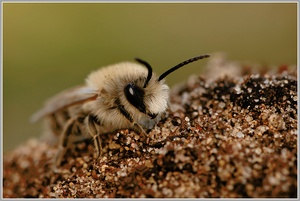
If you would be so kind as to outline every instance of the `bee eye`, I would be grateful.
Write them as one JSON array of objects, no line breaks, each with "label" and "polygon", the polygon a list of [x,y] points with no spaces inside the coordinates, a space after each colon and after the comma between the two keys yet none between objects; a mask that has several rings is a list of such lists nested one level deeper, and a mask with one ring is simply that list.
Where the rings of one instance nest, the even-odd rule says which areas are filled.
[{"label": "bee eye", "polygon": [[140,88],[132,83],[128,83],[124,89],[124,91],[126,98],[130,104],[137,108],[140,112],[145,113],[146,113],[146,108],[144,102],[144,93],[143,89]]}]

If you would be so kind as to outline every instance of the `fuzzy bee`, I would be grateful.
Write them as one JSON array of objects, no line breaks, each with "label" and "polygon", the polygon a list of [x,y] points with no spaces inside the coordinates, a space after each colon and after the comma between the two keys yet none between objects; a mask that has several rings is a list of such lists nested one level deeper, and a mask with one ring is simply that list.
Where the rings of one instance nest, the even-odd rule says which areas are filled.
[{"label": "fuzzy bee", "polygon": [[169,93],[169,88],[164,82],[165,77],[174,71],[185,65],[198,60],[209,57],[209,55],[205,54],[186,60],[171,68],[159,76],[152,72],[152,67],[146,62],[140,59],[135,60],[139,63],[128,62],[124,62],[108,66],[100,69],[93,72],[87,77],[85,85],[78,86],[64,91],[60,93],[48,100],[43,108],[33,115],[31,120],[34,122],[44,117],[47,118],[51,131],[54,135],[59,136],[59,145],[56,157],[55,156],[54,166],[59,167],[67,148],[78,138],[84,135],[91,136],[94,140],[95,152],[94,157],[97,158],[101,155],[101,147],[100,134],[107,133],[126,128],[145,133],[144,129],[151,129],[161,119],[161,115],[166,111],[168,105]]}]

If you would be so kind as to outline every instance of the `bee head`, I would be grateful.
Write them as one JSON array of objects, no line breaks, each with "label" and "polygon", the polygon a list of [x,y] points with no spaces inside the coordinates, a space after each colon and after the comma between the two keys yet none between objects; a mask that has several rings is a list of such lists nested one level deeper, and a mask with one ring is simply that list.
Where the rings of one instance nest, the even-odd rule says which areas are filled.
[{"label": "bee head", "polygon": [[140,59],[135,59],[146,67],[148,71],[146,79],[143,79],[144,82],[138,84],[133,82],[129,83],[125,86],[124,91],[126,98],[129,102],[141,112],[148,115],[152,119],[156,117],[160,113],[164,112],[167,107],[167,103],[169,96],[169,90],[168,85],[164,84],[163,79],[168,75],[178,69],[192,62],[211,56],[206,54],[205,55],[201,55],[184,61],[180,63],[166,71],[157,78],[153,73],[152,68],[149,63]]}]

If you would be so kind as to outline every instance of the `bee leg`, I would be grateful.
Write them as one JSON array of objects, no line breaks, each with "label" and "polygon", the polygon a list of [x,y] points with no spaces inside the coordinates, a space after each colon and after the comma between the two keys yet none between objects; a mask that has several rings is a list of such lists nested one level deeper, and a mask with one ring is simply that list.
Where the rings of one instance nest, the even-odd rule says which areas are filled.
[{"label": "bee leg", "polygon": [[73,128],[75,124],[77,119],[72,118],[72,119],[69,120],[64,128],[64,129],[61,136],[60,137],[59,146],[55,157],[54,166],[54,170],[57,170],[58,167],[62,165],[61,164],[63,158],[66,153],[67,149],[70,144],[70,140],[69,139],[70,135],[72,135]]},{"label": "bee leg", "polygon": [[96,151],[94,154],[94,159],[98,159],[102,154],[102,148],[100,135],[98,130],[96,126],[96,125],[100,125],[96,117],[91,115],[88,116],[87,126],[90,134],[93,138],[94,142],[94,144]]}]

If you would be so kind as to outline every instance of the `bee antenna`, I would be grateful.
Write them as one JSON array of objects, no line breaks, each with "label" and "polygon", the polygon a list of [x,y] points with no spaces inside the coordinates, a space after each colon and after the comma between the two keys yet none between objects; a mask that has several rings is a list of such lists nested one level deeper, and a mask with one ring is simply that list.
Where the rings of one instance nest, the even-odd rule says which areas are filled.
[{"label": "bee antenna", "polygon": [[148,71],[148,74],[145,82],[143,88],[146,88],[152,76],[152,68],[149,63],[148,63],[145,61],[138,58],[135,58],[135,60],[147,67]]},{"label": "bee antenna", "polygon": [[168,75],[174,71],[186,65],[195,61],[209,57],[211,56],[209,54],[205,54],[203,55],[202,55],[195,57],[189,59],[182,62],[171,68],[159,76],[158,81],[160,81],[166,77]]}]

